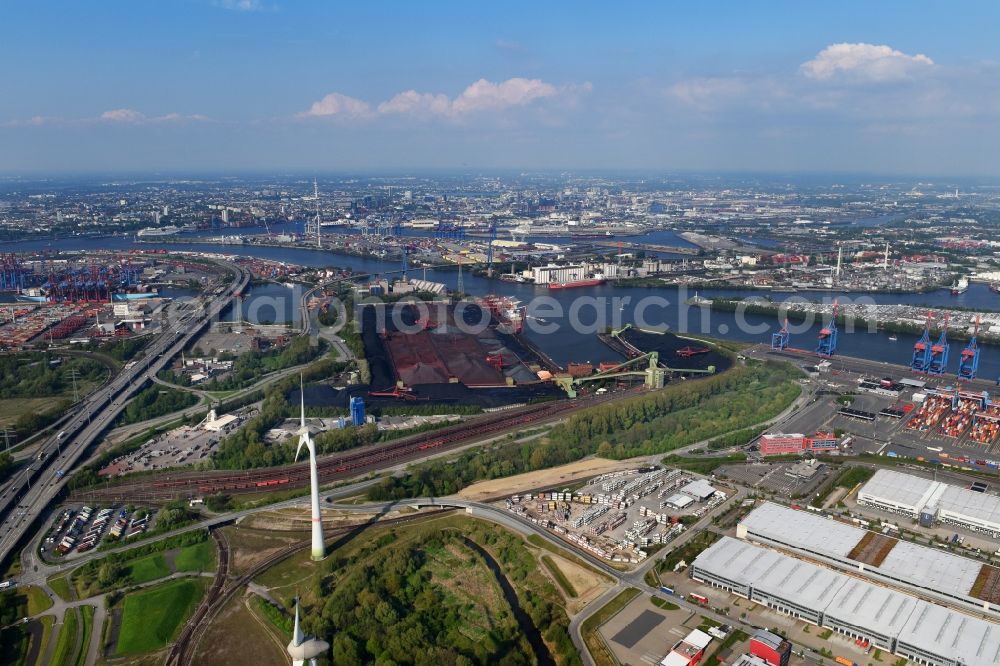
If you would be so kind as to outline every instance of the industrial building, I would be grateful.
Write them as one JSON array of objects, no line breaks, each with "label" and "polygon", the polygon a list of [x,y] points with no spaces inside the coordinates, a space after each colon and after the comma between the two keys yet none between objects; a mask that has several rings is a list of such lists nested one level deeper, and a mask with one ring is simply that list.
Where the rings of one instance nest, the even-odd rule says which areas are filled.
[{"label": "industrial building", "polygon": [[945,602],[970,609],[1000,613],[1000,569],[939,549],[926,547],[863,529],[854,525],[771,503],[763,503],[744,518],[737,528],[738,537],[797,551],[850,571],[862,571],[874,579],[936,597]]},{"label": "industrial building", "polygon": [[761,658],[751,654],[742,654],[729,666],[769,666],[769,663]]},{"label": "industrial building", "polygon": [[711,636],[695,628],[686,637],[675,644],[668,655],[661,660],[661,666],[695,666],[704,655],[706,649],[712,640]]},{"label": "industrial building", "polygon": [[[858,640],[864,640],[889,652],[929,666],[995,666],[1000,664],[1000,626],[846,574],[805,562],[769,549],[727,537],[723,537],[692,561],[689,574],[696,580],[764,604],[771,608]],[[768,646],[762,637],[760,648]],[[755,655],[769,663],[767,658]]]},{"label": "industrial building", "polygon": [[751,655],[760,659],[771,666],[788,666],[791,653],[791,643],[782,637],[764,629],[758,629],[751,638],[749,645],[749,650]]},{"label": "industrial building", "polygon": [[831,433],[817,433],[811,437],[796,433],[792,434],[774,433],[769,433],[761,436],[759,443],[759,451],[763,455],[799,454],[805,451],[816,451],[823,452],[837,449],[838,443],[837,437]]},{"label": "industrial building", "polygon": [[994,538],[1000,537],[1000,497],[891,470],[881,469],[858,491],[857,500],[859,504],[920,520],[926,527],[935,520],[986,534]]}]

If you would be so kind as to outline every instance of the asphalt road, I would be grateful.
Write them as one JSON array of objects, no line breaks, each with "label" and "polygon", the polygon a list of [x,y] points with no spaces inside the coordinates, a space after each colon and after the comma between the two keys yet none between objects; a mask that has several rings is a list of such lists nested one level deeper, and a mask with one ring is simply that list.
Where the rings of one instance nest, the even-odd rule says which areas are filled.
[{"label": "asphalt road", "polygon": [[56,478],[57,470],[70,471],[84,453],[119,415],[128,401],[148,379],[154,376],[226,307],[235,293],[246,288],[250,274],[238,268],[232,282],[220,295],[211,297],[200,313],[189,312],[168,326],[146,349],[143,358],[130,368],[124,369],[107,384],[89,395],[78,405],[76,413],[64,424],[60,435],[55,436],[40,449],[46,459],[33,463],[31,473],[33,478],[25,480],[25,484],[8,491],[0,501],[0,515],[5,519],[0,537],[0,561],[5,560],[36,518],[58,494],[69,478]]}]

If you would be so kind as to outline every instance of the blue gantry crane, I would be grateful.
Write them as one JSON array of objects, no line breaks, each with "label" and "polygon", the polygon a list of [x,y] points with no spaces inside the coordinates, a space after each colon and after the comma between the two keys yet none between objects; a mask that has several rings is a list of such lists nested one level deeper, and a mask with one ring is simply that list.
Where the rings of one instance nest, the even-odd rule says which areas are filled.
[{"label": "blue gantry crane", "polygon": [[958,380],[971,380],[975,379],[978,373],[981,350],[978,345],[977,338],[980,325],[980,317],[977,315],[973,334],[971,339],[960,355],[958,374]]},{"label": "blue gantry crane", "polygon": [[788,349],[790,339],[788,321],[786,317],[783,327],[782,327],[779,332],[772,334],[771,349],[778,351]]},{"label": "blue gantry crane", "polygon": [[940,336],[938,340],[931,348],[931,355],[930,362],[927,373],[940,376],[944,374],[946,370],[949,357],[950,345],[947,340],[947,330],[949,322],[949,315],[945,314],[944,321]]},{"label": "blue gantry crane", "polygon": [[924,330],[921,337],[914,345],[914,350],[910,366],[912,371],[920,373],[925,373],[929,370],[931,356],[930,328],[932,317],[932,313],[928,312]]},{"label": "blue gantry crane", "polygon": [[832,357],[836,352],[838,337],[838,331],[836,321],[838,310],[838,300],[834,300],[831,317],[829,323],[821,329],[818,342],[816,349],[817,354],[824,357]]}]

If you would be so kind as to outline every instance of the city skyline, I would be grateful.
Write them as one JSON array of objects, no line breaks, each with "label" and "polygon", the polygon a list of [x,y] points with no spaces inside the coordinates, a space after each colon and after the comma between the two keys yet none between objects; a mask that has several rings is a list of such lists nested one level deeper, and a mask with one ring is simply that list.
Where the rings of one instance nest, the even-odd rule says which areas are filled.
[{"label": "city skyline", "polygon": [[322,172],[432,169],[617,170],[624,169],[978,176],[1000,175],[992,155],[1000,145],[1000,132],[992,121],[1000,104],[997,52],[988,29],[999,10],[982,2],[948,14],[932,3],[845,4],[831,11],[779,2],[760,9],[722,2],[709,7],[630,4],[611,14],[600,4],[496,7],[443,3],[428,7],[389,2],[367,7],[249,0],[190,1],[159,6],[106,3],[97,8],[69,3],[0,6],[6,24],[22,26],[0,48],[12,66],[0,90],[0,173],[316,170]]}]

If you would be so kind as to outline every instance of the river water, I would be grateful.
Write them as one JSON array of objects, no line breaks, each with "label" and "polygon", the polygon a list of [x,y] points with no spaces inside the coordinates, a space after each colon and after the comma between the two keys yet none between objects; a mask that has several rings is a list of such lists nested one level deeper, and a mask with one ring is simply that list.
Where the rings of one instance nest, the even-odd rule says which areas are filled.
[{"label": "river water", "polygon": [[[586,288],[551,291],[544,287],[488,279],[464,274],[465,291],[475,296],[495,293],[518,299],[528,306],[527,336],[557,363],[621,360],[597,338],[595,333],[627,323],[649,326],[667,325],[675,332],[699,333],[748,342],[769,342],[771,334],[781,327],[775,316],[748,315],[739,319],[735,313],[709,311],[683,303],[694,293],[674,287],[628,287],[608,285]],[[399,263],[303,249],[191,243],[137,244],[130,238],[116,238],[33,241],[7,244],[6,251],[26,251],[46,249],[73,250],[119,250],[160,248],[250,256],[307,266],[348,268],[356,272],[376,274],[399,270]],[[874,303],[1000,310],[1000,296],[991,292],[986,284],[972,284],[964,295],[953,297],[945,290],[922,294],[840,294],[841,299],[870,298]],[[838,351],[847,355],[908,366],[916,336],[899,334],[898,341],[890,341],[885,333],[860,331],[840,333]],[[297,320],[297,301],[291,290],[279,285],[256,286],[244,303],[244,311],[252,321],[272,321]],[[983,345],[979,377],[992,378],[1000,376],[1000,346]],[[792,347],[814,350],[820,325],[792,325]],[[793,294],[715,289],[699,291],[702,296],[744,298],[761,294],[777,301]],[[456,288],[457,272],[426,269],[426,278]],[[836,298],[839,294],[828,292],[799,292],[793,296],[816,300]],[[949,370],[954,375],[963,342],[952,342]],[[424,270],[410,269],[410,277],[424,277]],[[278,302],[287,295],[287,304]]]}]

